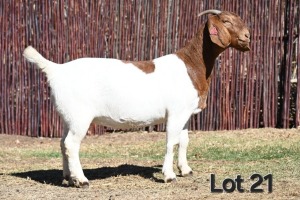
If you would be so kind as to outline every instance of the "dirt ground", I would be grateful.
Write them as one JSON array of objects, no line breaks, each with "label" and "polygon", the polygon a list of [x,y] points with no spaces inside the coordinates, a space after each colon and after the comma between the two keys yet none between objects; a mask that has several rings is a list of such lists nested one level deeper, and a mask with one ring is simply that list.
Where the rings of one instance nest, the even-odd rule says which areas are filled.
[{"label": "dirt ground", "polygon": [[[249,193],[249,183],[244,184],[246,190],[243,194],[236,191],[232,193],[211,193],[210,188],[210,174],[214,173],[223,177],[227,177],[226,166],[230,166],[231,174],[240,174],[246,178],[249,177],[249,172],[237,167],[241,167],[239,161],[231,160],[213,160],[197,156],[190,156],[189,163],[194,171],[193,177],[178,177],[176,182],[164,184],[161,172],[163,159],[165,137],[165,133],[144,133],[115,133],[98,136],[89,136],[84,139],[81,149],[81,162],[86,176],[90,181],[90,187],[86,189],[65,187],[61,186],[62,176],[62,167],[59,146],[59,139],[37,138],[0,134],[0,199],[7,199],[115,199],[300,199],[300,173],[294,176],[288,173],[290,165],[284,166],[277,171],[284,171],[282,175],[276,177],[277,169],[272,167],[283,160],[261,161],[262,167],[274,169],[273,192]],[[271,139],[282,141],[289,139],[293,141],[300,141],[300,135],[299,130],[253,129],[252,130],[211,132],[190,132],[191,145],[194,149],[204,141],[202,137],[209,137],[225,139],[230,137],[243,138],[243,141],[259,140],[267,142]],[[255,170],[260,170],[260,165],[253,165]],[[141,154],[142,148],[151,150]],[[284,177],[285,172],[289,174],[289,177]],[[248,165],[247,161],[242,165]],[[175,173],[179,174],[177,168]]]}]

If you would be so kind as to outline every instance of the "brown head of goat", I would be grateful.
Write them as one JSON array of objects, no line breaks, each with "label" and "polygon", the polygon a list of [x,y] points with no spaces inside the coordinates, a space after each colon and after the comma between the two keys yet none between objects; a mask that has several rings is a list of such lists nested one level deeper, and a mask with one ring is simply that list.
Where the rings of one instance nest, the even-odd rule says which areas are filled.
[{"label": "brown head of goat", "polygon": [[199,108],[203,110],[206,106],[206,101],[210,83],[210,77],[216,59],[220,53],[221,53],[229,47],[232,47],[243,52],[250,50],[250,34],[248,28],[239,16],[233,13],[225,11],[222,12],[217,10],[208,10],[199,14],[199,16],[205,14],[210,14],[206,23],[202,25],[192,40],[183,48],[176,52],[177,56],[184,62],[187,68],[187,71],[192,81],[194,86],[198,92],[199,98]]},{"label": "brown head of goat", "polygon": [[250,50],[249,43],[250,45],[250,35],[249,30],[245,24],[239,16],[233,13],[224,11],[219,14],[214,15],[210,15],[207,22],[208,28],[210,35],[211,41],[217,45],[222,48],[232,47],[236,49],[244,52]]}]

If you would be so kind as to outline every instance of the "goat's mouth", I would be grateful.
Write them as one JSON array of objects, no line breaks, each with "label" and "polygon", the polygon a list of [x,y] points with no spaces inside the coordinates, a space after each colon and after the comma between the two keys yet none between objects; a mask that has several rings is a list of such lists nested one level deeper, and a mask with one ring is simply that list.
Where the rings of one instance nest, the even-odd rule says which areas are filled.
[{"label": "goat's mouth", "polygon": [[238,44],[239,48],[238,49],[244,52],[247,51],[251,50],[250,49],[250,40],[248,39],[244,40],[242,39],[238,39]]}]

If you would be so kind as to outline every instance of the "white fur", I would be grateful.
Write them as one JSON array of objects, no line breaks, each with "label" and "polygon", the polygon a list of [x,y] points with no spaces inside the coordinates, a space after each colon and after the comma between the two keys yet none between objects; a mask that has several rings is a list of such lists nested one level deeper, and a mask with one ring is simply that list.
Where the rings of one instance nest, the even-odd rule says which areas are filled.
[{"label": "white fur", "polygon": [[167,124],[167,140],[165,160],[163,167],[163,171],[166,181],[172,180],[176,178],[173,168],[173,149],[174,145],[179,144],[179,153],[178,166],[183,175],[189,174],[191,170],[187,163],[186,154],[188,143],[187,122],[191,115],[201,111],[197,108],[199,99],[197,93],[187,72],[187,69],[183,61],[174,54],[167,55],[153,60],[155,67],[155,71],[147,74],[142,71],[131,63],[125,63],[116,59],[92,58],[82,58],[63,64],[57,64],[49,61],[44,58],[33,48],[29,46],[25,49],[24,54],[27,60],[37,64],[46,73],[56,105],[58,111],[64,119],[67,128],[65,129],[61,144],[64,164],[64,177],[70,177],[70,181],[74,184],[80,186],[88,181],[84,175],[79,160],[79,151],[80,143],[86,133],[89,126],[92,121],[99,124],[119,129],[126,129],[134,127],[141,127],[166,122]]}]

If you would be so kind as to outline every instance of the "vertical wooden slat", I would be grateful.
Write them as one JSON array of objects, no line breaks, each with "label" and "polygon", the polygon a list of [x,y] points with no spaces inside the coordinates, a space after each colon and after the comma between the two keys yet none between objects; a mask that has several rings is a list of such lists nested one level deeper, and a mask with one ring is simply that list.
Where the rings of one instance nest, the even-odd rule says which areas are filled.
[{"label": "vertical wooden slat", "polygon": [[[230,4],[225,0],[182,1],[176,0],[163,1],[159,0],[149,1],[143,0],[133,1],[119,0],[111,1],[107,0],[99,1],[31,1],[25,0],[19,1],[13,0],[0,3],[0,11],[1,15],[0,26],[1,30],[7,30],[0,33],[1,53],[0,72],[1,83],[0,90],[1,94],[0,105],[0,132],[11,134],[22,134],[36,136],[59,137],[62,131],[62,121],[55,109],[53,102],[49,99],[50,91],[44,74],[22,59],[22,52],[25,46],[32,45],[48,58],[55,62],[62,63],[84,56],[95,57],[111,57],[123,59],[138,60],[151,59],[171,53],[184,46],[194,35],[207,16],[196,18],[197,14],[203,10],[213,8],[232,11],[238,13],[245,21],[251,25],[251,52],[243,54],[235,50],[227,50],[219,57],[213,74],[208,101],[208,107],[201,113],[193,117],[191,121],[191,128],[204,130],[227,129],[256,128],[261,126],[274,127],[281,127],[300,126],[300,96],[299,71],[296,91],[291,86],[290,81],[293,69],[299,66],[299,27],[298,0],[286,1],[273,0],[269,1],[250,0],[246,1],[233,0]],[[91,125],[91,133],[102,133],[106,129],[97,125]],[[165,125],[159,125],[156,130],[163,130]],[[268,19],[261,21],[261,15]],[[295,92],[296,96],[291,98]]]},{"label": "vertical wooden slat", "polygon": [[[300,129],[300,35],[299,37],[300,29],[300,16],[299,12],[298,12],[296,17],[296,24],[298,24],[297,29],[298,35],[298,39],[296,45],[296,49],[297,55],[296,53],[297,63],[297,90],[296,107],[296,127],[299,127]],[[298,3],[296,10],[296,11],[299,11],[300,7]]]}]

